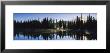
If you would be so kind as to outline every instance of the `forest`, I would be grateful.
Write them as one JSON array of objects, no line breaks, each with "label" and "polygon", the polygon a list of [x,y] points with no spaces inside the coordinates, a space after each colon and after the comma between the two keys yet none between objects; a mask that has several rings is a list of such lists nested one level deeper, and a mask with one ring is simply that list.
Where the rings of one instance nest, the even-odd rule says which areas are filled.
[{"label": "forest", "polygon": [[87,15],[87,20],[85,21],[82,20],[82,14],[81,17],[78,17],[78,15],[74,21],[64,21],[63,19],[58,21],[57,19],[53,20],[52,18],[48,19],[50,18],[46,17],[41,21],[39,19],[35,20],[31,20],[30,22],[30,20],[22,22],[21,20],[21,22],[17,21],[14,20],[14,29],[69,29],[76,30],[80,30],[89,29],[87,30],[97,29],[97,20],[93,17],[89,15],[88,17]]}]

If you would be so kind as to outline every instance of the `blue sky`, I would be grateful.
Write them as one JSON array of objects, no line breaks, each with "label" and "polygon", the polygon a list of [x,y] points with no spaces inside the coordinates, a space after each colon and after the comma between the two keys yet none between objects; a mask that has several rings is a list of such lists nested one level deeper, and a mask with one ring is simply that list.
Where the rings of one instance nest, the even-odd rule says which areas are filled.
[{"label": "blue sky", "polygon": [[[77,16],[80,17],[81,17],[81,13],[15,13],[13,14],[14,20],[19,21],[24,21],[31,20],[35,20],[36,19],[37,21],[38,17],[40,21],[41,20],[46,17],[54,19],[57,19],[59,22],[60,18],[62,20],[63,18],[64,21],[68,21],[75,20]],[[87,20],[86,19],[89,14],[89,13],[82,13],[83,20]],[[97,18],[97,14],[95,13],[90,13],[91,17],[92,15],[96,20]]]}]

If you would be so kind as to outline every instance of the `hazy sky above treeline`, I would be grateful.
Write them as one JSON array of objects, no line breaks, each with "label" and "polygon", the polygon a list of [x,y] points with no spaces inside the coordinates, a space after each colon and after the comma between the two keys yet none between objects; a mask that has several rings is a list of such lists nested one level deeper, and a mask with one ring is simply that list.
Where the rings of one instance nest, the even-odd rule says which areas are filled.
[{"label": "hazy sky above treeline", "polygon": [[[74,20],[78,17],[76,16],[81,17],[81,13],[15,13],[13,14],[14,20],[19,21],[23,21],[34,20],[38,20],[39,18],[40,21],[45,18],[47,18],[45,17],[51,18],[55,20],[56,18],[59,22],[59,20],[69,21]],[[89,16],[89,13],[82,13],[82,18],[83,20],[87,20],[87,16]],[[95,17],[93,18],[97,19],[97,14],[95,13],[90,13],[90,16]]]}]

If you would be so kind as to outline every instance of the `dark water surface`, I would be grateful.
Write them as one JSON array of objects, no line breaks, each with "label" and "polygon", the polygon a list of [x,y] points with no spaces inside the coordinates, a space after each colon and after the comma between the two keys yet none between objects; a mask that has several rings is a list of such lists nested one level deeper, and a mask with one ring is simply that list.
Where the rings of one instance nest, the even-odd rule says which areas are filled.
[{"label": "dark water surface", "polygon": [[93,31],[83,30],[85,31],[76,30],[78,31],[64,31],[52,32],[46,31],[48,32],[42,32],[28,31],[15,31],[14,34],[14,40],[97,40],[97,33]]}]

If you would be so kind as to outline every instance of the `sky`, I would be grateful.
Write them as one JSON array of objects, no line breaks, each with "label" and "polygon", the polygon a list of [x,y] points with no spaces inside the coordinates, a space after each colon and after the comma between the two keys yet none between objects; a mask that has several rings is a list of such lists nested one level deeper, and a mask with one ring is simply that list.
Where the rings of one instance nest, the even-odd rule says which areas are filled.
[{"label": "sky", "polygon": [[[15,13],[13,14],[14,20],[19,21],[23,21],[34,20],[38,20],[39,18],[40,21],[44,18],[46,17],[54,19],[57,19],[59,22],[59,20],[70,21],[75,20],[77,16],[80,17],[81,17],[81,13]],[[83,20],[87,20],[87,16],[89,16],[89,13],[82,13],[82,18]],[[97,18],[97,14],[95,13],[90,13],[90,16],[93,16],[96,20]]]}]

